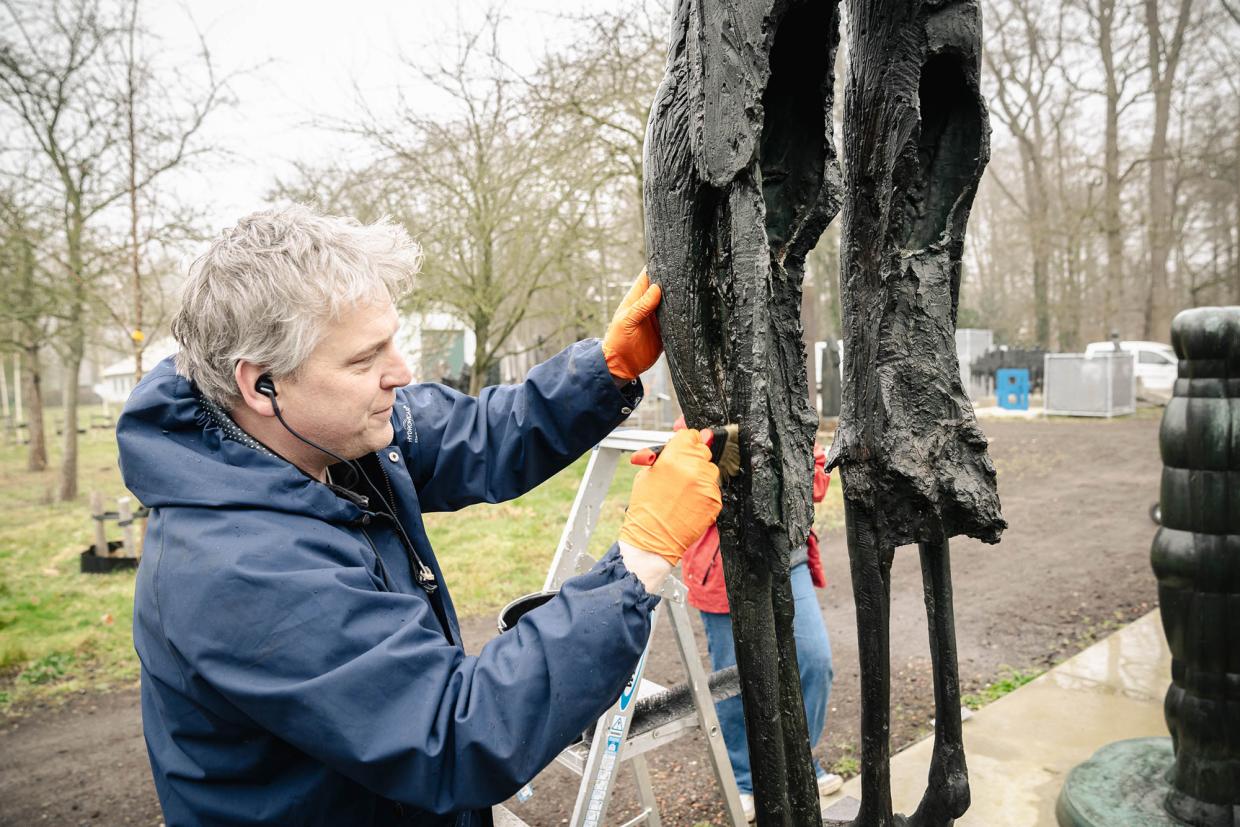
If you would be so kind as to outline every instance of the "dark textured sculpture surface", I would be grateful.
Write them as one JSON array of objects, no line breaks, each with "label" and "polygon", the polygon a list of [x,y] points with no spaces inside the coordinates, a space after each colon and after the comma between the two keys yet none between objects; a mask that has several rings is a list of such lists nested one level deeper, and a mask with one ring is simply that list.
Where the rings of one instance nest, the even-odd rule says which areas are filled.
[{"label": "dark textured sculpture surface", "polygon": [[1160,612],[1172,657],[1172,684],[1165,699],[1165,714],[1176,755],[1165,805],[1171,814],[1189,824],[1205,827],[1237,827],[1240,823],[1240,307],[1192,309],[1179,314],[1172,324],[1172,342],[1180,361],[1174,393],[1163,415],[1159,443],[1164,466],[1161,483],[1161,523],[1152,546],[1152,563],[1158,582]]},{"label": "dark textured sculpture surface", "polygon": [[726,583],[733,621],[759,823],[766,825],[818,824],[819,816],[796,659],[788,563],[790,550],[805,541],[813,518],[810,485],[817,416],[809,404],[800,313],[804,258],[838,209],[840,179],[831,132],[834,57],[839,35],[836,3],[813,0],[680,0],[675,10],[666,74],[651,111],[645,158],[645,195],[650,276],[665,287],[659,318],[673,379],[690,427],[739,423],[743,473],[724,486],[724,509],[719,520]]},{"label": "dark textured sculpture surface", "polygon": [[[845,194],[841,250],[845,369],[841,418],[828,463],[842,469],[850,560],[857,615],[862,689],[862,800],[856,824],[875,827],[899,824],[948,826],[969,807],[969,788],[961,733],[948,538],[959,533],[996,543],[1003,528],[993,469],[960,376],[954,339],[965,228],[972,200],[988,156],[989,128],[979,85],[981,21],[977,2],[918,3],[901,0],[849,0],[850,63],[844,113]],[[897,545],[919,543],[929,625],[936,710],[935,740],[926,793],[908,821],[892,813],[889,770],[889,616],[891,563]]]},{"label": "dark textured sculpture surface", "polygon": [[842,183],[831,136],[832,87],[839,14],[837,4],[789,0],[680,0],[674,15],[667,71],[651,113],[645,160],[647,242],[652,278],[665,285],[660,320],[673,378],[690,426],[740,423],[743,474],[726,486],[720,525],[760,825],[819,823],[797,672],[788,571],[789,550],[804,541],[812,518],[809,486],[816,415],[809,406],[800,313],[803,260],[846,197],[846,217],[841,257],[846,362],[841,420],[830,461],[842,469],[862,662],[862,805],[856,824],[872,827],[902,823],[889,802],[889,569],[896,545],[920,543],[935,676],[936,738],[928,791],[909,824],[947,825],[969,805],[961,736],[947,537],[962,533],[995,543],[1004,527],[986,445],[960,381],[954,338],[965,223],[988,153],[988,126],[979,88],[980,18],[977,4],[851,0],[850,78],[844,118],[848,179]]}]

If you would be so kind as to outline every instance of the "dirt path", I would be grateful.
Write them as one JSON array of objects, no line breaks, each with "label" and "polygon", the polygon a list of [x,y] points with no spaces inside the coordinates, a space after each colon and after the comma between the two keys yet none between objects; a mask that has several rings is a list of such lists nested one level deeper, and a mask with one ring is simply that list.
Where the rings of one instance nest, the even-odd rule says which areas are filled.
[{"label": "dirt path", "polygon": [[[1155,605],[1155,583],[1147,562],[1153,527],[1145,513],[1157,496],[1160,470],[1154,418],[1110,421],[983,422],[999,472],[1000,492],[1010,528],[998,548],[960,539],[951,546],[963,691],[975,691],[1008,668],[1045,668]],[[0,728],[0,824],[158,825],[161,821],[142,741],[136,689],[107,695],[80,697],[62,708],[32,711]],[[929,656],[918,560],[912,548],[897,553],[892,585],[893,743],[897,749],[929,732],[933,709]],[[842,531],[824,538],[829,588],[819,593],[832,639],[836,674],[827,734],[815,753],[830,763],[857,752],[858,680],[854,614]],[[666,825],[690,827],[701,822],[722,823],[720,800],[712,782],[702,741],[693,735],[651,755],[651,771]],[[569,817],[577,779],[554,764],[535,781],[533,798],[510,806],[532,825],[558,825]],[[647,676],[667,685],[683,679],[675,646],[665,625],[657,634]],[[631,778],[625,774],[609,812],[611,824],[636,811]],[[493,617],[469,618],[463,631],[472,652],[493,635]],[[705,654],[704,638],[698,625],[699,644]]]}]

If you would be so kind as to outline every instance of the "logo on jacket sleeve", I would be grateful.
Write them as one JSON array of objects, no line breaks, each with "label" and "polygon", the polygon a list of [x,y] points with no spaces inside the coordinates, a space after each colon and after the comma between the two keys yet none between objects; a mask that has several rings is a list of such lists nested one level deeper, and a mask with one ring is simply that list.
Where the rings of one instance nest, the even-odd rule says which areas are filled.
[{"label": "logo on jacket sleeve", "polygon": [[411,409],[408,404],[402,404],[402,408],[404,416],[404,424],[405,438],[406,442],[417,442],[417,436],[413,420]]}]

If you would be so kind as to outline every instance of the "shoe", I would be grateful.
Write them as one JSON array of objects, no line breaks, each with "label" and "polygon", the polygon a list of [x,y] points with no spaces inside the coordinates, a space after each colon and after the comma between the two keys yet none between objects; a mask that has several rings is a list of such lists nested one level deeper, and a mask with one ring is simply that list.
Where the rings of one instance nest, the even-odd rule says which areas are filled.
[{"label": "shoe", "polygon": [[753,822],[756,817],[755,797],[751,794],[740,793],[739,796],[743,813],[747,822]]},{"label": "shoe", "polygon": [[818,777],[817,782],[818,790],[820,797],[830,795],[840,790],[843,785],[843,779],[838,775],[831,773],[827,773]]}]

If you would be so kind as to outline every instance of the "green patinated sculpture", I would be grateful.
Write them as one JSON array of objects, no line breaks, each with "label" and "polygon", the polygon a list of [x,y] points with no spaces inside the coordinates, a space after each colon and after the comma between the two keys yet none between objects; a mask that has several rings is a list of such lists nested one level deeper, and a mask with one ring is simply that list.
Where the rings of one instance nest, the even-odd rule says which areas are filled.
[{"label": "green patinated sculpture", "polygon": [[[1161,525],[1152,544],[1151,560],[1158,583],[1160,611],[1172,659],[1172,682],[1164,706],[1171,738],[1119,742],[1108,745],[1070,774],[1059,800],[1058,817],[1063,827],[1186,825],[1197,827],[1240,827],[1240,307],[1208,307],[1182,311],[1172,323],[1172,341],[1179,358],[1179,377],[1161,422],[1160,447],[1164,466],[1161,483]],[[1107,780],[1122,776],[1129,780],[1124,786]]]},{"label": "green patinated sculpture", "polygon": [[1180,360],[1180,374],[1160,430],[1160,445],[1164,466],[1161,488],[1162,525],[1153,542],[1152,563],[1158,580],[1161,614],[1172,657],[1172,684],[1164,704],[1176,756],[1165,808],[1188,824],[1235,827],[1240,806],[1240,307],[1195,309],[1181,312],[1172,323],[1172,341]]}]

